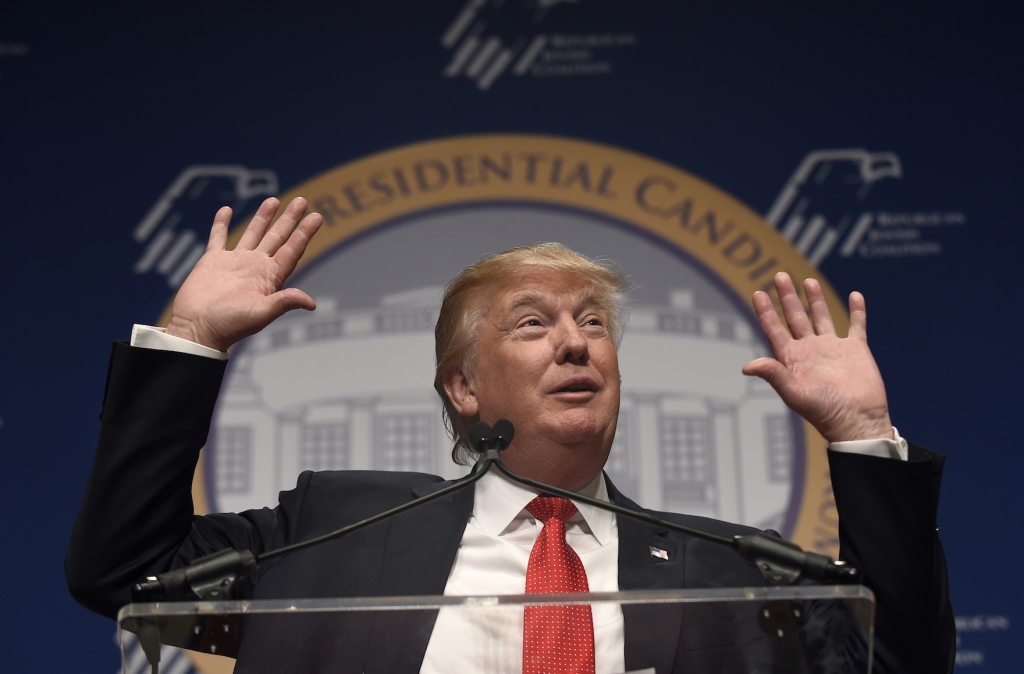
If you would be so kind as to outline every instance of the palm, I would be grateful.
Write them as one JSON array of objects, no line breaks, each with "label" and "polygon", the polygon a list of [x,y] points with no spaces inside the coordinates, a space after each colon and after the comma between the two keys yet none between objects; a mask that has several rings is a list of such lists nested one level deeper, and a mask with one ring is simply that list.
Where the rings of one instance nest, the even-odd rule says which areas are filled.
[{"label": "palm", "polygon": [[838,338],[819,284],[813,280],[806,281],[804,287],[811,310],[809,319],[787,274],[780,274],[775,280],[786,321],[784,326],[766,293],[756,293],[753,301],[758,318],[776,358],[759,358],[744,366],[744,374],[760,376],[772,385],[786,404],[812,424],[829,441],[892,437],[884,384],[866,340],[866,315],[863,297],[857,292],[850,296],[851,320],[850,333],[847,338]]},{"label": "palm", "polygon": [[207,251],[182,285],[175,300],[167,332],[223,351],[241,339],[257,332],[287,311],[296,308],[314,309],[315,304],[310,297],[298,289],[282,287],[294,269],[308,242],[323,221],[317,213],[302,217],[305,211],[305,200],[295,199],[268,232],[268,227],[278,207],[277,199],[267,199],[259,209],[234,250],[226,250],[227,226],[231,216],[230,208],[222,208],[215,218]]}]

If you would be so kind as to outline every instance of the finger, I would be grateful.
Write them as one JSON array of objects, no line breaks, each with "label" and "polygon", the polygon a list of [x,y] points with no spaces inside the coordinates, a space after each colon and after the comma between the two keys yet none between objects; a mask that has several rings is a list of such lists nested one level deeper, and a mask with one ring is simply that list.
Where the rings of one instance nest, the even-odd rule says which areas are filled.
[{"label": "finger", "polygon": [[272,197],[265,200],[261,205],[247,227],[236,248],[238,250],[254,250],[260,243],[267,229],[278,209],[280,203],[278,199]]},{"label": "finger", "polygon": [[792,376],[782,363],[775,359],[763,357],[750,362],[743,367],[742,371],[743,375],[760,377],[781,394],[783,390],[787,389]]},{"label": "finger", "polygon": [[866,304],[864,296],[859,292],[855,291],[850,294],[849,300],[850,316],[850,325],[849,336],[865,341],[867,340],[866,311]]},{"label": "finger", "polygon": [[819,335],[835,335],[835,329],[832,317],[824,296],[820,283],[815,279],[806,279],[803,284],[809,307],[815,333]]},{"label": "finger", "polygon": [[275,320],[287,312],[296,309],[315,310],[316,302],[306,293],[296,288],[285,288],[269,296],[264,299],[264,310],[268,316],[273,317],[269,320]]},{"label": "finger", "polygon": [[264,236],[257,249],[264,252],[269,256],[273,256],[290,236],[305,213],[306,209],[306,200],[300,197],[296,197],[290,202],[281,216]]},{"label": "finger", "polygon": [[751,299],[762,330],[766,337],[773,352],[778,356],[784,348],[793,338],[790,332],[782,323],[769,296],[764,291],[757,291]]},{"label": "finger", "polygon": [[318,213],[311,213],[303,219],[273,257],[284,276],[290,275],[305,251],[309,242],[323,223],[323,217]]},{"label": "finger", "polygon": [[786,272],[779,272],[774,279],[775,285],[789,330],[793,336],[798,339],[815,334],[813,328],[791,278]]},{"label": "finger", "polygon": [[232,208],[225,206],[217,210],[213,223],[207,247],[207,252],[225,250],[227,238],[228,228],[232,215]]}]

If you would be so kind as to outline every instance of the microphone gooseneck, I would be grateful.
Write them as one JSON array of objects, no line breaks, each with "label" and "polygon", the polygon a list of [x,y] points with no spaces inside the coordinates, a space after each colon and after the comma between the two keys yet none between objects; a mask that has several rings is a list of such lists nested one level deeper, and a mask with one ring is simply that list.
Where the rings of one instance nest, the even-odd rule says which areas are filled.
[{"label": "microphone gooseneck", "polygon": [[824,555],[805,551],[795,544],[763,532],[730,538],[707,532],[550,485],[514,473],[501,462],[500,453],[510,445],[514,436],[514,425],[506,419],[500,419],[493,427],[478,421],[470,430],[471,444],[480,457],[470,474],[434,492],[332,532],[258,555],[249,551],[223,550],[195,561],[185,567],[150,578],[133,586],[131,592],[133,602],[171,601],[189,599],[216,600],[229,598],[232,585],[251,574],[264,561],[339,538],[475,484],[493,465],[510,480],[542,493],[574,500],[658,527],[682,533],[730,547],[760,571],[768,584],[776,585],[791,584],[802,578],[832,584],[858,583],[860,578],[859,570]]},{"label": "microphone gooseneck", "polygon": [[[658,527],[671,530],[730,547],[759,571],[767,583],[773,585],[794,584],[800,577],[828,584],[855,584],[861,579],[858,569],[824,555],[803,550],[796,544],[764,532],[732,537],[721,536],[666,520],[644,512],[635,511],[613,503],[603,501],[516,474],[506,467],[495,450],[486,451],[478,463],[487,462],[486,468],[493,464],[510,480],[544,493],[580,502]],[[513,432],[511,421],[499,420],[490,433],[492,438],[507,425],[510,440]],[[478,452],[482,450],[475,443]]]}]

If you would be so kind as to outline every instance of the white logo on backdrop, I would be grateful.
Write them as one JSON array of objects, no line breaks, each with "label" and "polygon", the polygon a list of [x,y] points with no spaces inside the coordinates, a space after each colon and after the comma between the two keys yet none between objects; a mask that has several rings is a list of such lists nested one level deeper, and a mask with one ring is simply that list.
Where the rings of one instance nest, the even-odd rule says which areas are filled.
[{"label": "white logo on backdrop", "polygon": [[[279,189],[275,172],[268,170],[253,170],[237,165],[194,165],[186,168],[168,187],[133,230],[133,240],[147,244],[142,254],[132,267],[137,275],[152,272],[165,276],[170,287],[177,289],[205,251],[208,230],[214,213],[220,206],[231,205],[236,215],[242,214],[254,206],[253,200],[259,197],[275,195]],[[200,228],[198,234],[193,228]]]},{"label": "white logo on backdrop", "polygon": [[453,78],[463,76],[473,80],[480,91],[487,91],[506,71],[517,77],[565,77],[610,74],[613,65],[607,59],[607,52],[613,48],[635,46],[636,36],[628,32],[569,34],[541,32],[540,25],[558,4],[579,4],[578,0],[537,0],[533,2],[515,3],[502,0],[469,0],[456,16],[440,38],[441,45],[452,54],[442,73],[444,77]]},{"label": "white logo on backdrop", "polygon": [[992,632],[1008,632],[1010,628],[1010,621],[1007,615],[988,615],[955,616],[956,646],[955,663],[957,667],[978,666],[985,664],[985,651],[977,647],[965,648],[964,639],[974,640],[969,634]]},{"label": "white logo on backdrop", "polygon": [[859,148],[847,149],[825,149],[812,151],[802,160],[765,215],[766,220],[780,231],[815,266],[819,266],[835,251],[844,259],[856,255],[866,258],[925,256],[941,254],[941,243],[924,235],[927,228],[966,224],[963,213],[946,211],[892,212],[870,208],[869,197],[873,187],[881,181],[902,179],[903,169],[899,158],[894,152],[872,152]]}]

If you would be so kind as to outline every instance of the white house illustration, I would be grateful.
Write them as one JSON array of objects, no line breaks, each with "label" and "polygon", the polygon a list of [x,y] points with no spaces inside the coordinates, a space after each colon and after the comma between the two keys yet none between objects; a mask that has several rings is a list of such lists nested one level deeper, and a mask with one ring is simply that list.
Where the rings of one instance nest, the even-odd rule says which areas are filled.
[{"label": "white house illustration", "polygon": [[[215,508],[232,512],[276,503],[278,491],[292,488],[302,470],[364,469],[422,471],[455,478],[467,471],[450,460],[451,443],[441,423],[441,403],[433,388],[433,332],[442,290],[433,286],[385,297],[377,308],[339,311],[331,299],[319,299],[316,313],[292,313],[249,340],[234,354],[207,451]],[[618,489],[647,507],[701,515],[761,526],[780,526],[789,500],[795,446],[794,417],[767,384],[740,374],[741,365],[765,352],[748,323],[738,315],[697,309],[692,290],[677,290],[665,306],[633,306],[619,356],[623,379],[621,412],[615,441],[606,470]]]}]

